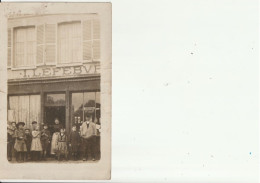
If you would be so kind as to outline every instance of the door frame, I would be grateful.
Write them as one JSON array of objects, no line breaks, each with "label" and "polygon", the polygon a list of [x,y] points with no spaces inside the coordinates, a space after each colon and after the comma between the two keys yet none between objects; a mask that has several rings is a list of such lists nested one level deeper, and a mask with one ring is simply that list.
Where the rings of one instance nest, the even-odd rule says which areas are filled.
[{"label": "door frame", "polygon": [[[55,107],[64,106],[65,108],[65,128],[67,132],[71,132],[68,130],[70,129],[69,124],[69,119],[67,117],[69,111],[67,109],[69,108],[68,104],[69,106],[68,100],[69,100],[67,95],[67,91],[45,91],[47,92],[42,92],[42,107],[43,121],[47,120],[46,119],[46,114],[45,107]],[[65,96],[65,104],[46,104],[47,95],[49,94],[64,94]]]}]

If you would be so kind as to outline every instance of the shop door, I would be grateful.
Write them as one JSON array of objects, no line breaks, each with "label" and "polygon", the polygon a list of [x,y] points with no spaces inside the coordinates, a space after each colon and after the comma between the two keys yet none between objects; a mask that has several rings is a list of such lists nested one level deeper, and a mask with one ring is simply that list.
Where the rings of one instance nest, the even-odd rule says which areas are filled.
[{"label": "shop door", "polygon": [[45,109],[45,123],[47,123],[49,127],[50,126],[54,124],[55,118],[58,118],[63,127],[65,128],[65,106],[46,106]]},{"label": "shop door", "polygon": [[45,97],[44,117],[44,122],[48,124],[48,126],[51,126],[55,124],[55,119],[57,118],[62,126],[65,128],[66,128],[66,111],[65,104],[66,106],[65,97],[65,93],[61,93],[57,94],[56,93],[54,94],[46,94]]}]

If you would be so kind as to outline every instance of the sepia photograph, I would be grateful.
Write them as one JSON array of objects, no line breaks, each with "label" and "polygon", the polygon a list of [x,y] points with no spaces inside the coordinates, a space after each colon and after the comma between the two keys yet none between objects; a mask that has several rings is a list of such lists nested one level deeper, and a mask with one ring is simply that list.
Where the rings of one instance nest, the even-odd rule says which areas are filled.
[{"label": "sepia photograph", "polygon": [[[101,26],[109,22],[110,16],[107,21],[102,14],[102,8],[107,7],[107,11],[111,11],[108,3],[93,4],[89,3],[78,4],[74,3],[69,4],[57,3],[6,3],[4,7],[6,22],[6,32],[2,35],[6,35],[6,76],[7,89],[6,116],[6,159],[10,165],[22,164],[29,166],[33,163],[55,164],[60,163],[66,164],[70,163],[99,164],[102,159],[110,157],[103,155],[101,149],[110,146],[110,142],[102,145],[101,139],[106,138],[110,139],[110,135],[106,132],[103,137],[103,122],[106,131],[110,127],[111,122],[109,117],[110,111],[109,98],[102,98],[111,95],[111,91],[102,86],[102,76],[106,77],[104,87],[109,81],[109,71],[105,66],[110,64],[110,60],[105,57],[110,54],[111,46],[106,47],[106,41],[111,39],[110,30],[106,31],[106,27]],[[70,6],[77,8],[89,7],[89,12],[70,13],[65,8]],[[34,14],[19,9],[19,5],[33,9],[38,8]],[[47,13],[49,7],[56,7],[60,11],[54,12]],[[102,116],[104,110],[105,116]],[[106,163],[110,161],[105,159]]]}]

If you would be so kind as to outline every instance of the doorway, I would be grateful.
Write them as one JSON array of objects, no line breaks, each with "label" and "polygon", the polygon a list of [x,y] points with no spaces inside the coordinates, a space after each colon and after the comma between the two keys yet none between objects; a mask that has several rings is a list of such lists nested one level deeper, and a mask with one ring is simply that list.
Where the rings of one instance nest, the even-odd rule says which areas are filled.
[{"label": "doorway", "polygon": [[66,128],[66,110],[65,93],[47,93],[45,96],[44,118],[44,122],[50,127],[50,126],[54,125],[55,118],[58,118],[62,127]]},{"label": "doorway", "polygon": [[45,123],[47,123],[49,127],[50,126],[54,124],[55,118],[58,118],[60,122],[60,123],[64,128],[66,127],[65,124],[65,106],[46,106],[45,109]]}]

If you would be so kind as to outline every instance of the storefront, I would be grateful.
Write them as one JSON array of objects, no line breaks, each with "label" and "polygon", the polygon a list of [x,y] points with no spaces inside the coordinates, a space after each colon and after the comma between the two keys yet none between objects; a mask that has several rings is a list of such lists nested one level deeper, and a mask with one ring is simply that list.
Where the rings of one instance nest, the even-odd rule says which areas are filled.
[{"label": "storefront", "polygon": [[54,119],[58,118],[65,128],[69,132],[73,124],[78,124],[82,122],[86,113],[91,113],[93,117],[93,121],[100,125],[100,76],[93,76],[89,77],[80,77],[52,79],[42,79],[32,80],[8,81],[8,109],[13,112],[14,117],[12,117],[16,122],[21,121],[26,122],[26,127],[31,128],[31,121],[37,121],[41,124],[46,123],[50,125],[54,124]]},{"label": "storefront", "polygon": [[31,121],[37,121],[42,126],[45,122],[49,125],[54,124],[54,119],[58,118],[61,124],[65,127],[67,132],[70,132],[73,124],[80,126],[87,113],[91,113],[93,121],[100,127],[100,78],[100,64],[101,60],[100,51],[100,28],[98,15],[94,14],[78,15],[75,14],[71,15],[57,15],[35,16],[19,17],[8,20],[8,64],[7,68],[8,76],[8,121],[25,122],[25,128],[31,128]]}]

